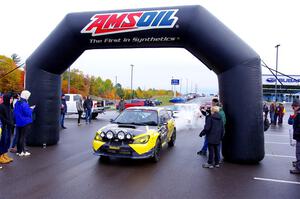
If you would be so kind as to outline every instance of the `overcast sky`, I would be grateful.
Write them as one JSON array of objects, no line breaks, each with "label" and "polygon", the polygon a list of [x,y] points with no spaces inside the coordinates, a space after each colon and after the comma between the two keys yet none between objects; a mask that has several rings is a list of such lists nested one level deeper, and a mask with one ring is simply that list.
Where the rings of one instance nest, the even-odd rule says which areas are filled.
[{"label": "overcast sky", "polygon": [[[1,2],[0,22],[0,54],[8,56],[16,52],[24,61],[40,44],[49,34],[67,13],[71,12],[108,10],[181,5],[201,5],[207,9],[254,49],[269,66],[275,68],[276,44],[280,44],[279,51],[279,71],[288,74],[295,74],[300,75],[299,51],[300,37],[299,18],[300,20],[299,4],[297,0],[288,0],[282,1],[266,0],[262,1],[258,0],[179,0],[168,1],[162,0],[70,0],[7,0]],[[143,89],[154,88],[171,89],[170,81],[171,77],[182,79],[181,91],[191,90],[191,84],[194,91],[196,84],[199,92],[217,92],[218,86],[216,75],[208,69],[197,59],[184,49],[124,49],[120,50],[93,50],[87,51],[75,61],[71,68],[77,68],[88,74],[100,76],[104,79],[108,78],[115,82],[115,77],[125,87],[130,87],[130,65],[134,64],[134,72],[133,83],[135,88],[139,86]],[[264,68],[262,73],[268,73]],[[177,91],[181,90],[178,85]]]}]

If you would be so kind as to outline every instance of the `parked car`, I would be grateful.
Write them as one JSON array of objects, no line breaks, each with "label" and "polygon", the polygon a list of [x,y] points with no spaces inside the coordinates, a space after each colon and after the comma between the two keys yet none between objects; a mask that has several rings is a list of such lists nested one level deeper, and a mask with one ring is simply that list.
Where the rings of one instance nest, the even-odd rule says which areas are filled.
[{"label": "parked car", "polygon": [[149,100],[154,104],[152,105],[158,106],[162,104],[162,102],[160,100],[153,98]]},{"label": "parked car", "polygon": [[93,141],[93,146],[94,154],[100,156],[101,159],[106,160],[110,157],[138,159],[150,158],[155,162],[159,161],[161,150],[166,144],[170,147],[174,146],[176,138],[176,129],[174,119],[170,117],[166,109],[162,107],[131,107],[126,109],[115,118],[110,124],[103,127],[98,130]]},{"label": "parked car", "polygon": [[[130,107],[145,106],[155,106],[155,104],[149,99],[133,99],[129,100],[126,100],[124,101],[125,105],[125,109]],[[116,104],[116,108],[117,110],[119,109],[118,106],[119,108],[119,103]]]},{"label": "parked car", "polygon": [[186,98],[182,97],[175,97],[171,99],[170,98],[169,102],[174,103],[185,103],[187,101]]}]

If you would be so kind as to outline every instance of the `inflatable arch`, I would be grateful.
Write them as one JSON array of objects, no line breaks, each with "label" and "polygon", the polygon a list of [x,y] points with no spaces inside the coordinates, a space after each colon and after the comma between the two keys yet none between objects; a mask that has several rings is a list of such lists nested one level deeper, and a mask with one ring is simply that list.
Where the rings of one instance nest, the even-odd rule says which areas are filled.
[{"label": "inflatable arch", "polygon": [[36,119],[33,124],[32,131],[29,135],[27,141],[29,145],[38,146],[43,144],[52,145],[59,141],[59,127],[61,80],[61,75],[85,50],[90,49],[137,48],[147,48],[174,47],[185,48],[217,74],[218,78],[220,99],[223,104],[227,117],[226,132],[223,142],[223,155],[227,161],[241,163],[247,163],[258,162],[264,158],[264,137],[263,132],[261,70],[260,56],[216,18],[201,6],[179,6],[173,7],[153,8],[109,11],[74,13],[68,14],[54,30],[26,61],[26,89],[32,92],[30,103],[36,105]]}]

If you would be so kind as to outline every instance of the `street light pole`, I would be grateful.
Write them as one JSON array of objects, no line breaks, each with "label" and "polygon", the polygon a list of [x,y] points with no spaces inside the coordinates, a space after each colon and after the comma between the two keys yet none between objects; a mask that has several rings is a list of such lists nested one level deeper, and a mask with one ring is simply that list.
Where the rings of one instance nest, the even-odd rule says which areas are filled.
[{"label": "street light pole", "polygon": [[68,73],[68,93],[70,93],[70,71],[71,73],[70,68],[69,66]]},{"label": "street light pole", "polygon": [[280,45],[281,44],[278,44],[274,47],[276,48],[276,72],[275,76],[276,74],[275,88],[275,102],[277,102],[277,83],[278,79],[277,81],[278,76],[277,78],[278,66],[278,49]]},{"label": "street light pole", "polygon": [[188,79],[186,77],[186,94],[188,94]]},{"label": "street light pole", "polygon": [[133,69],[134,65],[133,64],[129,65],[131,66],[131,96],[132,94],[131,98],[133,99]]}]

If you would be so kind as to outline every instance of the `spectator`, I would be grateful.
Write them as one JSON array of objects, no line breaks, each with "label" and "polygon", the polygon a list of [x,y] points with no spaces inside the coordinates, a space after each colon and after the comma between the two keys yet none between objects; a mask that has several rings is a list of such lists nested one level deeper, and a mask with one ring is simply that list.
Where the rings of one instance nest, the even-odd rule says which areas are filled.
[{"label": "spectator", "polygon": [[76,101],[76,106],[78,113],[78,126],[82,125],[81,124],[80,122],[82,114],[84,110],[82,102],[82,100],[80,97],[78,101]]},{"label": "spectator", "polygon": [[271,125],[272,124],[274,124],[275,110],[275,104],[273,101],[270,105],[270,110],[269,108],[270,114]]},{"label": "spectator", "polygon": [[[13,130],[14,134],[13,140],[12,142],[10,152],[15,153],[17,152],[16,143],[17,145],[18,135],[18,128],[14,128],[14,132]],[[13,108],[14,109],[16,102],[19,101],[20,97],[20,95],[19,94],[15,94],[13,98],[13,104],[12,102]]]},{"label": "spectator", "polygon": [[292,104],[292,109],[293,107],[295,118],[294,116],[293,127],[293,139],[296,140],[296,161],[292,162],[294,169],[290,170],[290,173],[295,174],[300,174],[300,103],[299,99],[296,99]]},{"label": "spectator", "polygon": [[67,106],[65,96],[66,95],[62,94],[61,99],[61,111],[60,124],[62,129],[66,129],[66,127],[64,125],[65,114],[67,113]]},{"label": "spectator", "polygon": [[[2,132],[2,128],[1,119],[0,121],[0,143],[1,141]],[[0,170],[3,168],[0,164]]]},{"label": "spectator", "polygon": [[25,151],[25,139],[29,132],[31,127],[32,121],[32,113],[35,106],[33,106],[29,107],[28,100],[31,94],[29,91],[25,90],[24,89],[21,93],[20,100],[16,102],[14,111],[14,115],[16,124],[16,126],[18,129],[18,134],[19,134],[17,142],[17,151],[16,155],[21,156],[28,156],[31,154],[27,151]]},{"label": "spectator", "polygon": [[274,119],[274,123],[272,124],[277,125],[278,115],[279,117],[280,107],[278,103],[276,105],[275,103],[275,108]]},{"label": "spectator", "polygon": [[5,94],[3,97],[3,102],[0,106],[0,118],[2,126],[2,132],[0,146],[0,163],[8,163],[13,161],[13,159],[12,158],[8,156],[8,150],[10,146],[11,137],[12,131],[14,125],[13,121],[13,117],[11,108],[12,98],[9,94]]},{"label": "spectator", "polygon": [[265,118],[267,118],[269,110],[269,109],[266,102],[264,102],[263,106],[263,110]]},{"label": "spectator", "polygon": [[91,115],[93,104],[93,103],[89,96],[87,96],[87,97],[83,104],[83,107],[86,114],[86,125],[88,122],[91,123]]},{"label": "spectator", "polygon": [[281,103],[279,103],[278,110],[278,124],[281,125],[282,125],[283,121],[283,118],[286,111],[285,112],[285,108],[283,104]]},{"label": "spectator", "polygon": [[125,108],[125,102],[123,98],[121,98],[121,99],[118,106],[119,112],[122,112]]},{"label": "spectator", "polygon": [[[221,104],[217,98],[213,98],[211,104],[213,106],[218,106],[219,108],[219,110],[218,115],[219,113],[221,117],[224,125],[224,127],[226,123],[226,119],[225,112],[224,112],[222,107]],[[208,141],[205,136],[205,138],[204,143],[202,149],[196,153],[199,155],[203,155],[206,156],[208,147]],[[211,111],[209,107],[207,107],[205,111],[202,107],[201,110],[202,114],[205,116],[209,116],[211,113]],[[218,149],[219,153],[219,157],[220,156],[220,152],[221,148]]]},{"label": "spectator", "polygon": [[219,163],[220,161],[219,146],[223,137],[224,133],[224,125],[221,117],[219,113],[219,107],[215,106],[212,106],[211,111],[211,115],[207,116],[206,119],[204,128],[200,134],[200,137],[206,135],[207,140],[208,144],[209,155],[207,163],[203,164],[203,168],[211,168],[215,167],[218,168],[220,167]]}]

